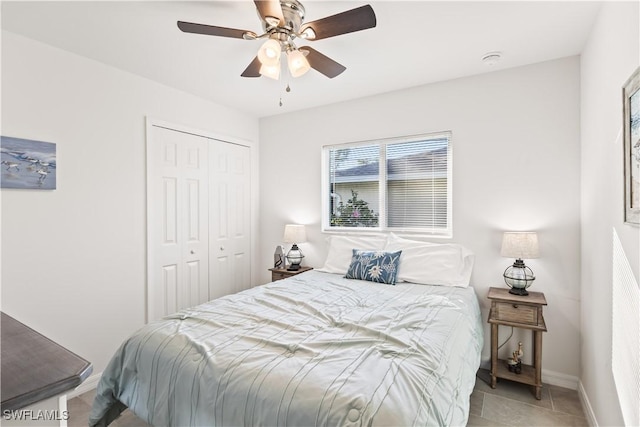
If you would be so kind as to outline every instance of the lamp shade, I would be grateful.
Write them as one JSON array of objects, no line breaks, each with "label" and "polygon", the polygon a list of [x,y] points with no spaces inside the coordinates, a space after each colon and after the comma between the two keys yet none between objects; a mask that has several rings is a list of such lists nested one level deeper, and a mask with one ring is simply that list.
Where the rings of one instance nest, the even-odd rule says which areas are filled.
[{"label": "lamp shade", "polygon": [[288,61],[288,66],[292,77],[299,77],[306,73],[311,68],[305,56],[301,51],[297,50],[293,50],[287,53]]},{"label": "lamp shade", "polygon": [[264,65],[266,64],[261,65],[259,72],[262,75],[270,78],[276,80],[278,80],[280,75],[280,64],[278,63],[274,65]]},{"label": "lamp shade", "polygon": [[284,235],[283,239],[285,243],[299,243],[306,242],[306,230],[304,225],[292,224],[287,224],[285,227]]},{"label": "lamp shade", "polygon": [[510,258],[523,259],[528,259],[539,258],[538,236],[536,232],[505,232],[503,235],[501,251],[501,256]]},{"label": "lamp shade", "polygon": [[502,239],[501,256],[512,258],[516,258],[515,262],[504,271],[503,276],[506,284],[511,288],[509,292],[516,295],[524,296],[528,295],[527,289],[534,281],[535,277],[531,269],[525,265],[523,259],[539,258],[539,253],[537,233],[533,232],[505,232]]},{"label": "lamp shade", "polygon": [[268,39],[261,47],[258,52],[258,58],[263,65],[274,65],[278,64],[280,60],[281,50],[281,45],[277,40],[273,39]]}]

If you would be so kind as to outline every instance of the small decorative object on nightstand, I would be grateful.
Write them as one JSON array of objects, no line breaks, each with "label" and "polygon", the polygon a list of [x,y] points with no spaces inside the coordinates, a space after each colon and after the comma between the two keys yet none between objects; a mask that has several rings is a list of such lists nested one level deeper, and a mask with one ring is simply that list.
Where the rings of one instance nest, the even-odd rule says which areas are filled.
[{"label": "small decorative object on nightstand", "polygon": [[289,263],[288,271],[295,271],[300,269],[300,265],[304,256],[299,248],[298,249],[297,243],[301,243],[306,241],[306,231],[304,225],[290,224],[285,225],[284,238],[284,243],[292,243],[292,247],[288,252],[286,256]]},{"label": "small decorative object on nightstand", "polygon": [[284,252],[282,246],[278,245],[274,253],[274,268],[280,268],[284,267]]},{"label": "small decorative object on nightstand", "polygon": [[[488,321],[491,325],[491,387],[495,389],[497,378],[502,378],[531,385],[535,388],[535,397],[540,401],[542,384],[541,377],[542,333],[547,331],[543,315],[543,306],[547,305],[544,294],[540,292],[531,292],[526,296],[513,295],[507,289],[491,287],[487,297],[492,301]],[[498,359],[498,325],[504,325],[532,330],[532,352],[533,366],[523,364],[521,360],[523,354],[521,344],[513,354],[513,358],[508,360]]]},{"label": "small decorative object on nightstand", "polygon": [[514,372],[517,374],[521,374],[522,370],[522,358],[524,354],[522,348],[522,342],[519,342],[518,349],[513,352],[512,358],[507,361],[507,365],[510,372]]},{"label": "small decorative object on nightstand", "polygon": [[535,277],[531,269],[525,265],[523,259],[539,258],[538,240],[536,232],[504,232],[503,237],[501,251],[501,256],[512,258],[516,258],[515,262],[504,271],[503,276],[506,284],[511,288],[509,292],[515,295],[528,295],[527,289],[535,279]]},{"label": "small decorative object on nightstand", "polygon": [[271,268],[268,270],[272,272],[272,281],[275,281],[291,277],[296,275],[313,269],[314,268],[305,266],[298,269],[294,271],[283,268]]}]

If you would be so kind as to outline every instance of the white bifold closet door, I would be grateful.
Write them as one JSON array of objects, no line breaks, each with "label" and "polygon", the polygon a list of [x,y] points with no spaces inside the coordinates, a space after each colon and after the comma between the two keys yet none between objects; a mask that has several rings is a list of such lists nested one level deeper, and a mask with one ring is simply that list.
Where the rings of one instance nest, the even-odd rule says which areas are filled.
[{"label": "white bifold closet door", "polygon": [[163,127],[151,125],[147,143],[148,247],[148,322],[183,309],[194,306],[218,297],[250,287],[250,148]]},{"label": "white bifold closet door", "polygon": [[210,154],[211,176],[209,221],[210,225],[210,264],[212,277],[210,281],[209,294],[211,299],[250,288],[250,273],[251,269],[250,256],[250,149],[245,146],[215,141],[210,146]]}]

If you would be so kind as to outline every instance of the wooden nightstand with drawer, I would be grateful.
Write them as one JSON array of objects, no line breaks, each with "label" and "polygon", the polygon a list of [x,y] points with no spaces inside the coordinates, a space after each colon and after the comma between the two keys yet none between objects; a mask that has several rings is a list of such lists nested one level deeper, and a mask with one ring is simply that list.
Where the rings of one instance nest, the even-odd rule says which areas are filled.
[{"label": "wooden nightstand with drawer", "polygon": [[269,270],[272,274],[272,282],[290,277],[294,276],[296,275],[314,269],[311,267],[302,266],[297,270],[288,270],[285,268],[270,268]]},{"label": "wooden nightstand with drawer", "polygon": [[[541,400],[541,366],[542,344],[542,333],[547,331],[543,315],[543,306],[547,305],[544,294],[539,292],[529,292],[528,296],[511,295],[508,288],[497,288],[491,287],[487,297],[492,301],[488,321],[491,325],[491,387],[495,389],[497,378],[502,378],[531,385],[535,388],[536,399]],[[531,330],[533,334],[532,344],[533,352],[533,366],[522,365],[522,370],[519,374],[512,372],[508,369],[506,360],[498,359],[498,329],[499,325],[509,326]]]}]

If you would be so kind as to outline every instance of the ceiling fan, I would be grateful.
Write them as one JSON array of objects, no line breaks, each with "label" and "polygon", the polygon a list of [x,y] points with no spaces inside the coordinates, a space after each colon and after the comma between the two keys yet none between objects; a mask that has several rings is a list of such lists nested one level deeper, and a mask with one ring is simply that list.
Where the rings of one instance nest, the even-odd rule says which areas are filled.
[{"label": "ceiling fan", "polygon": [[369,4],[304,24],[305,10],[302,4],[296,0],[254,0],[265,33],[259,35],[251,31],[209,25],[178,21],[177,25],[183,32],[248,40],[267,39],[259,50],[257,55],[240,76],[245,77],[256,77],[265,76],[278,79],[280,72],[280,59],[282,52],[286,53],[289,71],[294,78],[300,76],[313,68],[331,79],[345,71],[346,67],[308,46],[297,47],[294,43],[295,38],[311,41],[318,40],[376,27],[376,15]]}]

